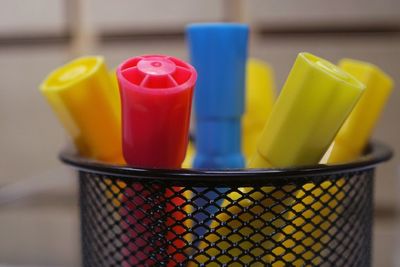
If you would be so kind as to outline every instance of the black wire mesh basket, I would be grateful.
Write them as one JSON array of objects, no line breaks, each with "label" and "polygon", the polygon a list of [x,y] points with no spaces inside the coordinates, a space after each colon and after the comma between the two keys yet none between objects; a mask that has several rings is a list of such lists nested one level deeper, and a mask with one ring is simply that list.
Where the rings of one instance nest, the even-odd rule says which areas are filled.
[{"label": "black wire mesh basket", "polygon": [[387,146],[374,142],[362,157],[352,163],[328,166],[324,165],[287,169],[233,170],[204,171],[192,170],[158,170],[142,169],[125,166],[113,166],[81,158],[68,151],[61,152],[60,158],[63,162],[77,168],[79,174],[81,225],[83,265],[96,267],[129,266],[360,266],[371,266],[373,211],[373,191],[374,171],[377,164],[390,159],[392,153]]}]

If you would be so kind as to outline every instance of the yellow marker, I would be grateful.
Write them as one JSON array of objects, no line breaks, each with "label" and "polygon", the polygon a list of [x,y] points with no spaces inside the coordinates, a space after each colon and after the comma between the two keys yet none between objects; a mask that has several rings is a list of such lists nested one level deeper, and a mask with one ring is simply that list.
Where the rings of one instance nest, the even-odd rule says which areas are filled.
[{"label": "yellow marker", "polygon": [[194,144],[190,141],[189,140],[186,155],[183,163],[182,164],[182,168],[192,168],[193,156],[194,158],[195,153],[195,149]]},{"label": "yellow marker", "polygon": [[[194,158],[195,153],[195,149],[194,144],[190,141],[189,140],[186,155],[183,163],[182,164],[182,168],[186,168],[187,169],[192,168],[193,156]],[[193,192],[190,190],[185,190],[182,194],[182,195],[185,200],[189,200],[192,198]],[[185,205],[183,208],[185,214],[189,214],[193,211],[191,205]],[[193,226],[193,221],[191,220],[185,220],[183,224],[190,230]],[[190,235],[185,235],[184,239],[188,241],[187,242],[191,241],[193,237]]]},{"label": "yellow marker", "polygon": [[[368,143],[375,125],[393,88],[393,82],[391,78],[377,67],[371,64],[365,62],[348,59],[344,59],[339,62],[339,67],[364,83],[366,87],[365,91],[349,116],[339,131],[334,140],[332,149],[327,154],[327,164],[348,162],[357,159],[362,153]],[[304,239],[301,244],[305,247],[306,253],[300,246],[292,248],[293,252],[300,254],[307,259],[314,259],[314,264],[320,264],[315,253],[323,249],[322,244],[328,243],[330,237],[323,234],[322,230],[327,231],[331,225],[331,223],[337,219],[338,214],[343,211],[343,207],[338,207],[338,202],[345,197],[344,192],[340,192],[345,185],[346,179],[340,179],[333,183],[328,181],[321,184],[320,187],[329,189],[330,194],[324,194],[320,188],[315,188],[315,185],[309,184],[304,185],[304,190],[310,195],[302,199],[303,207],[311,204],[314,210],[322,210],[325,205],[337,210],[333,213],[325,208],[325,214],[321,214],[325,219],[320,216],[316,216],[315,212],[310,209],[303,210],[294,208],[297,212],[301,212],[303,218],[312,222],[304,225],[301,231],[292,234],[293,239],[300,240],[306,235],[314,237],[316,239]],[[292,222],[297,225],[301,225],[300,219],[296,219]],[[318,197],[311,197],[310,191],[312,195]],[[313,226],[318,224],[318,228]]]},{"label": "yellow marker", "polygon": [[243,136],[242,149],[244,156],[248,159],[255,151],[258,140],[266,121],[272,110],[275,99],[275,86],[273,76],[273,72],[270,66],[261,60],[253,59],[249,59],[247,63],[246,74],[246,103],[245,112],[242,121]]},{"label": "yellow marker", "polygon": [[[279,97],[264,128],[255,154],[249,164],[249,168],[290,167],[317,164],[329,146],[337,132],[361,95],[364,89],[364,85],[354,78],[327,61],[308,53],[300,53],[297,58]],[[270,187],[262,187],[263,193],[252,191],[252,188],[241,188],[239,192],[228,194],[222,206],[230,213],[220,213],[211,226],[215,232],[207,234],[199,248],[204,249],[204,254],[194,257],[199,263],[206,262],[213,256],[219,262],[230,262],[234,256],[244,263],[249,263],[255,260],[254,256],[260,256],[262,260],[258,266],[274,261],[273,255],[263,255],[264,250],[272,246],[272,241],[280,242],[283,236],[275,231],[271,226],[282,227],[283,220],[275,220],[273,213],[282,213],[286,219],[294,216],[283,206],[292,204],[295,199],[282,200],[280,205],[274,205],[274,199],[281,199],[286,195],[280,191],[271,192],[276,188]],[[253,227],[260,230],[266,236],[270,236],[269,240],[265,240],[259,235],[255,235],[251,228],[243,226],[242,222],[246,222]],[[238,204],[229,207],[229,200],[238,200]],[[206,247],[208,242],[213,242],[218,249]],[[255,205],[252,199],[260,200],[262,205]],[[232,247],[231,243],[242,245],[240,249]],[[277,255],[283,252],[278,249],[271,252]],[[244,250],[249,250],[248,255],[238,254]],[[232,219],[229,214],[238,214],[238,218]],[[269,194],[274,198],[262,199]],[[255,214],[260,214],[262,220],[256,218]],[[233,233],[231,229],[240,229],[237,233]],[[268,221],[272,224],[267,225],[261,221]],[[218,235],[224,236],[227,240],[222,240]],[[286,186],[284,190],[290,190],[290,186]],[[246,208],[250,208],[246,213],[242,210]],[[254,242],[244,242],[244,238]],[[227,226],[222,225],[217,221],[223,222]]]},{"label": "yellow marker", "polygon": [[339,62],[339,67],[346,71],[358,79],[366,85],[365,92],[334,140],[333,148],[329,157],[328,163],[335,163],[349,161],[356,159],[362,153],[366,146],[393,87],[393,82],[391,78],[376,66],[365,62],[348,59],[344,59]]},{"label": "yellow marker", "polygon": [[58,118],[71,136],[80,155],[111,163],[123,163],[122,153],[120,111],[120,103],[118,90],[110,79],[103,57],[96,57],[83,57],[72,61],[50,73],[40,86],[41,91],[58,117]]},{"label": "yellow marker", "polygon": [[[40,89],[60,121],[71,137],[80,155],[86,157],[114,164],[123,164],[121,129],[120,106],[118,87],[111,80],[103,57],[97,56],[77,58],[76,59],[60,67],[49,74],[40,86]],[[107,179],[105,181],[109,187],[105,192],[106,197],[112,200],[115,206],[120,206],[119,194],[122,188],[126,186],[122,181],[117,182],[117,186]]]}]

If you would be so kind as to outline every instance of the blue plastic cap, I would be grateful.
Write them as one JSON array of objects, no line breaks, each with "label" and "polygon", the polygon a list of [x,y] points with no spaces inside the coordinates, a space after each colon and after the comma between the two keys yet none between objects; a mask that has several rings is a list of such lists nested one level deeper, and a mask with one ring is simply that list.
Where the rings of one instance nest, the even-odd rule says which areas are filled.
[{"label": "blue plastic cap", "polygon": [[245,70],[247,55],[248,31],[248,25],[235,23],[199,23],[197,24],[190,24],[187,28],[187,33],[190,52],[191,63],[197,69],[198,77],[195,93],[195,105],[196,119],[209,118],[224,118],[241,117],[244,111],[245,83]]},{"label": "blue plastic cap", "polygon": [[245,94],[245,71],[247,56],[248,26],[244,24],[230,23],[200,23],[187,26],[187,34],[192,65],[197,69],[198,77],[195,92],[196,142],[196,153],[193,164],[194,168],[210,168],[214,169],[229,168],[244,168],[244,159],[241,153],[241,118],[244,112]]}]

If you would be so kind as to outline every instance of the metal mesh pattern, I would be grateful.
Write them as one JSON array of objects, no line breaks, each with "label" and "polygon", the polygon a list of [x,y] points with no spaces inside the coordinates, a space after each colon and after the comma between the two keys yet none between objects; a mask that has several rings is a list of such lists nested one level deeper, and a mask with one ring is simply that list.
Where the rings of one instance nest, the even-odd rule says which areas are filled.
[{"label": "metal mesh pattern", "polygon": [[369,266],[371,258],[371,245],[373,201],[373,168],[360,171],[307,177],[284,179],[279,183],[266,177],[264,181],[250,187],[246,184],[230,183],[216,185],[203,183],[182,183],[156,178],[106,176],[80,170],[80,197],[84,266],[106,267],[117,266],[281,266]]}]

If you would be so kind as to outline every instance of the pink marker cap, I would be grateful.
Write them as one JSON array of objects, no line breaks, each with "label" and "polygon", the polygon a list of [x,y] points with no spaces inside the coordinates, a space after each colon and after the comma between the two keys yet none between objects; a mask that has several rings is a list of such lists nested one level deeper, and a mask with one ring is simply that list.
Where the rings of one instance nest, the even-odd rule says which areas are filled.
[{"label": "pink marker cap", "polygon": [[128,164],[139,167],[152,168],[180,168],[185,156],[188,137],[193,91],[197,76],[195,69],[188,63],[173,57],[161,55],[146,55],[128,59],[117,68],[117,76],[119,83],[122,107],[123,148],[124,158]]}]

